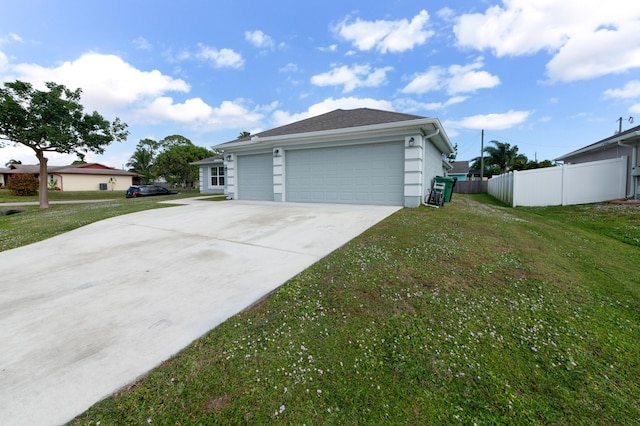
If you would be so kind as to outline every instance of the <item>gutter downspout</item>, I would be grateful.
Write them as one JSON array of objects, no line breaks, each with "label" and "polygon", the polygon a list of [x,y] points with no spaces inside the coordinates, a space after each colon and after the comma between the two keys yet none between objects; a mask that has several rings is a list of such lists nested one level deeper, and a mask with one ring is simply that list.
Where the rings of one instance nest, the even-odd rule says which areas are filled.
[{"label": "gutter downspout", "polygon": [[631,168],[630,172],[630,176],[632,180],[632,185],[633,193],[632,195],[634,200],[638,200],[638,176],[633,176],[633,170],[637,168],[638,166],[637,160],[638,142],[634,145],[625,144],[618,140],[618,145],[620,146],[632,148]]},{"label": "gutter downspout", "polygon": [[434,133],[427,135],[423,133],[425,139],[429,139],[435,136],[439,135],[440,131],[439,129],[436,129]]}]

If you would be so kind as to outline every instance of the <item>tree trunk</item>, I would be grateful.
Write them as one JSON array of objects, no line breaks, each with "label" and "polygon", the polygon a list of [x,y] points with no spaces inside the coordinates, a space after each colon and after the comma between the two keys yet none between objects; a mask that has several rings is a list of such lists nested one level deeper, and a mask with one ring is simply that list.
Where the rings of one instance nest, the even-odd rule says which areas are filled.
[{"label": "tree trunk", "polygon": [[48,193],[48,178],[47,165],[48,159],[44,156],[44,152],[40,151],[36,151],[36,156],[39,162],[39,205],[40,209],[45,209],[49,208]]}]

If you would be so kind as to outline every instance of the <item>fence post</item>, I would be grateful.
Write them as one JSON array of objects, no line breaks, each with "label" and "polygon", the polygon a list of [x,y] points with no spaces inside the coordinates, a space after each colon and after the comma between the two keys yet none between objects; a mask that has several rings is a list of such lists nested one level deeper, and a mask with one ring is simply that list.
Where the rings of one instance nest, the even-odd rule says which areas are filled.
[{"label": "fence post", "polygon": [[518,182],[517,171],[513,171],[512,174],[513,189],[512,192],[512,207],[516,208],[518,202],[517,198],[518,190]]},{"label": "fence post", "polygon": [[562,167],[561,180],[561,205],[564,206],[567,204],[567,199],[566,201],[567,193],[567,180],[565,175],[567,172],[568,165],[564,164],[560,167]]}]

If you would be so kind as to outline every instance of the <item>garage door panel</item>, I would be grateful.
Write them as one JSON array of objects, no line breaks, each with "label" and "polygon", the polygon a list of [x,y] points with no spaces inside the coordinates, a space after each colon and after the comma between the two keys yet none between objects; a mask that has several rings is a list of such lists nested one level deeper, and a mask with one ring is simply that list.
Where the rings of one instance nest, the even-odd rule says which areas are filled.
[{"label": "garage door panel", "polygon": [[253,155],[241,155],[237,156],[238,168],[238,198],[245,200],[262,200],[273,201],[273,160],[271,154],[257,154]]},{"label": "garage door panel", "polygon": [[286,160],[286,200],[296,202],[324,202],[395,205],[404,205],[404,147],[402,143],[390,143],[287,151]]}]

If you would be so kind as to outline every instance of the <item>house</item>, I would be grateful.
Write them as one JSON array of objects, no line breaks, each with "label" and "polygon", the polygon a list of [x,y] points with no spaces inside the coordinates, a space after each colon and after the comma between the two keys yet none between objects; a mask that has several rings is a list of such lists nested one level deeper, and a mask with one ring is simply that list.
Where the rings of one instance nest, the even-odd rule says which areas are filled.
[{"label": "house", "polygon": [[[136,173],[113,168],[97,163],[86,163],[63,166],[47,166],[49,186],[64,191],[91,191],[102,190],[125,191],[129,186],[140,182],[140,176]],[[6,169],[0,169],[0,174],[3,175],[0,182],[4,181],[4,185],[9,185],[12,175],[28,173],[38,177],[39,175],[39,165],[34,165],[12,164]]]},{"label": "house", "polygon": [[469,161],[456,161],[452,163],[452,169],[448,171],[448,176],[451,177],[457,178],[457,181],[460,182],[467,181],[469,172]]},{"label": "house", "polygon": [[195,165],[199,167],[199,189],[202,194],[225,194],[225,168],[222,154],[214,156],[189,164]]},{"label": "house", "polygon": [[572,152],[559,157],[554,160],[558,161],[562,161],[566,164],[576,164],[626,157],[626,169],[625,173],[627,177],[626,192],[628,198],[638,198],[638,181],[640,174],[640,164],[638,158],[638,148],[640,144],[640,125],[614,135]]},{"label": "house", "polygon": [[394,205],[412,207],[419,206],[432,185],[433,178],[438,175],[444,176],[450,166],[445,157],[454,150],[439,120],[414,115],[364,108],[349,110],[338,110],[221,144],[215,148],[223,150],[227,194],[230,198],[244,200],[268,200],[273,201]]}]

